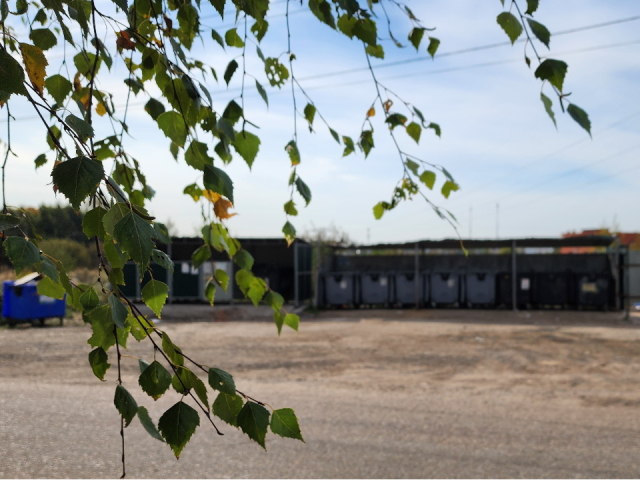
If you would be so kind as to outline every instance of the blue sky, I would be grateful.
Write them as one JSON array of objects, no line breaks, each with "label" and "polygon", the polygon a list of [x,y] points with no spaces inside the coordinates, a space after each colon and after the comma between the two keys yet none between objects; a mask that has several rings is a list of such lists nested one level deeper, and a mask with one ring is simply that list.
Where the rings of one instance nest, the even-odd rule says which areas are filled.
[{"label": "blue sky", "polygon": [[[385,40],[386,59],[374,65],[415,58],[424,60],[375,70],[379,80],[442,126],[441,139],[426,130],[418,147],[404,132],[397,131],[403,149],[428,161],[446,166],[462,187],[446,201],[440,194],[441,176],[429,198],[457,215],[461,236],[477,238],[496,237],[496,204],[500,204],[499,237],[556,236],[567,231],[610,226],[615,220],[624,231],[640,231],[637,207],[640,178],[640,45],[639,20],[551,38],[551,53],[539,44],[539,51],[570,64],[564,90],[572,92],[570,99],[589,113],[592,122],[593,140],[555,105],[558,127],[557,132],[540,102],[540,85],[523,61],[523,43],[464,54],[427,58],[425,43],[417,54],[411,46],[400,50]],[[298,172],[312,189],[313,201],[306,209],[298,198],[300,215],[293,221],[299,232],[332,224],[347,232],[355,240],[377,242],[453,237],[455,233],[419,198],[406,202],[376,222],[371,209],[379,200],[387,200],[402,172],[398,157],[378,110],[374,119],[376,147],[367,159],[360,153],[342,159],[342,150],[316,116],[316,134],[310,134],[303,119],[298,118],[298,144],[303,158]],[[235,183],[236,215],[227,224],[235,236],[279,236],[285,217],[282,206],[288,198],[289,162],[284,147],[293,135],[292,95],[289,83],[282,90],[268,87],[269,109],[253,88],[244,95],[247,117],[260,127],[261,149],[251,172],[240,157],[226,168]],[[318,22],[308,11],[291,15],[292,50],[297,56],[293,67],[298,78],[330,125],[341,134],[357,137],[365,114],[376,94],[368,71],[317,78],[308,77],[367,66],[361,46]],[[199,178],[198,172],[169,156],[169,142],[142,109],[146,99],[142,93],[132,100],[128,122],[132,136],[124,141],[129,152],[140,161],[157,196],[150,203],[150,211],[162,221],[171,219],[181,235],[193,235],[201,223],[200,210],[181,190]],[[500,2],[448,1],[413,1],[407,3],[426,26],[438,28],[432,35],[441,39],[440,54],[507,40],[494,18],[501,12]],[[12,101],[12,114],[22,121],[12,124],[12,145],[19,158],[11,158],[7,168],[7,202],[13,205],[65,202],[63,197],[56,198],[49,184],[51,163],[35,172],[33,159],[48,150],[41,126],[26,102]],[[569,0],[558,2],[542,1],[535,18],[554,32],[640,15],[640,5],[633,1]],[[224,34],[234,16],[222,21],[217,15],[202,21],[206,45],[194,48],[194,55],[215,66],[220,77],[228,61],[240,51],[224,51],[209,38],[209,26]],[[277,56],[286,50],[285,3],[276,0],[272,6],[269,32],[260,46],[267,56]],[[124,64],[115,64],[111,75],[103,77],[101,87],[116,92],[115,107],[123,106],[126,93]],[[241,76],[237,74],[230,84],[206,82],[220,112],[229,100],[237,96]],[[246,70],[267,85],[261,62],[250,48]],[[396,37],[405,39],[410,27],[406,20],[393,13]],[[48,75],[59,67],[62,50],[53,50]],[[0,139],[6,140],[6,122],[0,123]],[[300,110],[306,105],[300,92],[296,92]],[[292,13],[302,9],[297,2],[291,2]],[[97,131],[108,133],[105,119]]]}]

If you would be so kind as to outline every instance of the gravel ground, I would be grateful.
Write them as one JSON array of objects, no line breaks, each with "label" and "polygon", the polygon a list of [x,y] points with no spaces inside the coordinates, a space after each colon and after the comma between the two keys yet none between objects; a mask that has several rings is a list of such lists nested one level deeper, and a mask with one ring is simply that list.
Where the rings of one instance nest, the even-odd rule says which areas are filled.
[{"label": "gravel ground", "polygon": [[[306,444],[269,435],[266,452],[235,429],[218,421],[226,436],[220,437],[203,421],[177,462],[168,447],[147,435],[136,418],[126,430],[127,476],[147,477],[637,477],[640,470],[640,329],[610,314],[552,312],[516,315],[509,312],[400,312],[389,311],[325,312],[302,323],[300,333],[286,331],[278,338],[273,325],[263,321],[221,322],[179,322],[190,308],[175,306],[173,320],[160,324],[192,357],[232,372],[240,389],[278,408],[290,405],[297,412]],[[116,375],[114,366],[107,374],[107,382],[101,383],[92,374],[87,363],[89,329],[85,326],[0,329],[0,477],[115,477],[121,475],[119,419],[112,401]],[[124,358],[123,382],[155,420],[179,398],[174,392],[155,402],[137,387],[137,361]],[[129,354],[150,359],[153,353],[148,344],[130,340]]]}]

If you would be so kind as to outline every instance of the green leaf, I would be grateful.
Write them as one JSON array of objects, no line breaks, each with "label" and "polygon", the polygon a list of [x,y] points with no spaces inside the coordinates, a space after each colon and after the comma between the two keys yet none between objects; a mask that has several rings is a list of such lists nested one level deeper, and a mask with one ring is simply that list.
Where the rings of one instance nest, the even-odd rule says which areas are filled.
[{"label": "green leaf", "polygon": [[372,56],[377,58],[384,59],[384,49],[382,45],[368,45],[365,50],[368,55]]},{"label": "green leaf", "polygon": [[187,164],[198,170],[204,170],[204,165],[213,165],[213,159],[208,154],[208,147],[205,143],[193,140],[189,146],[185,151],[184,157]]},{"label": "green leaf", "polygon": [[251,28],[251,32],[255,35],[258,42],[261,42],[264,36],[267,32],[269,24],[265,19],[264,21],[260,22],[256,22]]},{"label": "green leaf", "polygon": [[376,23],[370,19],[359,19],[354,25],[352,31],[355,37],[359,39],[365,43],[371,45],[376,45],[377,41],[377,30]]},{"label": "green leaf", "polygon": [[246,292],[246,296],[251,300],[253,304],[257,307],[260,301],[263,297],[267,289],[266,284],[261,278],[253,277],[250,282],[248,291]]},{"label": "green leaf", "polygon": [[237,61],[233,60],[227,65],[227,66],[223,77],[227,85],[228,86],[233,75],[238,67],[238,65]]},{"label": "green leaf", "polygon": [[161,114],[165,112],[165,108],[163,104],[159,101],[151,97],[143,109],[151,116],[155,122]]},{"label": "green leaf", "polygon": [[215,273],[215,278],[226,293],[228,285],[229,279],[229,277],[226,271],[219,269],[217,269]]},{"label": "green leaf", "polygon": [[211,256],[211,252],[209,246],[205,244],[201,246],[193,252],[191,259],[192,259],[192,264],[193,268],[198,268],[208,260]]},{"label": "green leaf", "polygon": [[110,365],[108,362],[108,356],[102,347],[98,347],[91,351],[88,356],[89,362],[95,376],[104,382],[104,376],[106,372],[110,367]]},{"label": "green leaf", "polygon": [[298,315],[289,313],[285,315],[284,320],[284,324],[288,326],[296,331],[298,331],[299,325],[300,320]]},{"label": "green leaf", "polygon": [[406,128],[407,134],[418,144],[419,144],[419,140],[421,135],[422,129],[419,124],[415,123],[416,122],[411,122]]},{"label": "green leaf", "polygon": [[139,406],[137,415],[144,429],[154,438],[163,442],[164,440],[156,428],[146,408],[142,406]]},{"label": "green leaf", "polygon": [[268,107],[269,105],[268,99],[266,91],[262,85],[256,80],[255,81],[257,90]]},{"label": "green leaf", "polygon": [[316,108],[313,104],[309,103],[308,102],[304,109],[304,114],[305,118],[308,122],[310,131],[312,131],[312,126],[316,112]]},{"label": "green leaf", "polygon": [[538,22],[532,19],[528,18],[527,17],[527,21],[534,35],[549,49],[549,44],[551,35],[549,31],[545,26]]},{"label": "green leaf", "polygon": [[214,304],[216,288],[216,284],[211,280],[209,280],[206,284],[204,290],[204,295],[207,300],[208,300],[210,305],[213,306]]},{"label": "green leaf", "polygon": [[531,15],[538,9],[539,0],[527,0],[527,9],[524,14]]},{"label": "green leaf", "polygon": [[22,237],[14,236],[5,238],[4,245],[7,254],[18,276],[25,268],[31,268],[37,263],[41,261],[39,250],[33,243]]},{"label": "green leaf", "polygon": [[236,28],[232,28],[225,33],[225,41],[228,46],[233,47],[241,48],[245,46],[245,43],[237,33]]},{"label": "green leaf", "polygon": [[274,316],[273,314],[274,319],[274,323],[276,324],[278,332],[278,335],[280,335],[284,321],[284,315],[279,311],[274,311]]},{"label": "green leaf", "polygon": [[145,317],[139,316],[134,317],[133,315],[129,314],[127,318],[127,326],[129,326],[131,333],[138,342],[144,340],[148,335],[148,331],[154,328],[154,323],[150,320]]},{"label": "green leaf", "polygon": [[195,184],[188,185],[183,191],[184,194],[190,195],[193,199],[196,203],[203,194],[202,190],[198,185],[194,183]]},{"label": "green leaf", "polygon": [[180,147],[184,147],[186,140],[188,130],[183,118],[178,112],[172,111],[162,113],[158,116],[157,121],[159,127],[163,132],[167,138],[171,139],[174,143]]},{"label": "green leaf", "polygon": [[181,401],[173,406],[163,414],[159,421],[158,429],[162,436],[172,449],[176,457],[179,458],[181,452],[193,434],[200,423],[197,411],[185,403]]},{"label": "green leaf", "polygon": [[205,165],[203,181],[205,188],[224,196],[228,198],[234,204],[233,191],[233,183],[227,174],[222,170],[216,167],[209,165]]},{"label": "green leaf", "polygon": [[125,285],[124,274],[122,268],[111,268],[111,269],[108,275],[108,279],[110,284],[115,288],[116,285]]},{"label": "green leaf", "polygon": [[47,132],[46,139],[47,143],[51,150],[56,150],[56,146],[55,142],[51,139],[51,135],[52,133],[56,140],[59,140],[61,137],[61,131],[54,125],[53,125],[49,128],[50,132]]},{"label": "green leaf", "polygon": [[143,391],[156,400],[164,394],[171,385],[172,376],[159,362],[155,361],[146,367],[139,377],[138,382]]},{"label": "green leaf", "polygon": [[82,202],[94,191],[104,177],[104,171],[102,163],[85,156],[79,156],[58,164],[52,171],[53,182],[57,185],[59,190],[64,196],[68,198],[74,210],[78,211]]},{"label": "green leaf", "polygon": [[212,39],[218,43],[224,50],[225,48],[225,46],[223,38],[214,30],[212,28],[211,33]]},{"label": "green leaf", "polygon": [[87,139],[94,136],[94,131],[91,125],[85,121],[79,118],[72,114],[70,114],[66,117],[65,121],[70,128],[78,135],[82,142],[86,142]]},{"label": "green leaf", "polygon": [[514,15],[509,12],[501,12],[497,18],[497,22],[502,28],[511,40],[512,45],[514,44],[517,38],[521,35],[522,31],[522,26],[518,19]]},{"label": "green leaf", "polygon": [[296,230],[294,226],[288,221],[287,221],[283,227],[282,231],[287,241],[288,246],[290,246],[296,238]]},{"label": "green leaf", "polygon": [[37,286],[37,290],[38,294],[46,297],[58,299],[63,299],[66,292],[64,288],[61,284],[56,283],[48,277],[44,277],[38,282]]},{"label": "green leaf", "polygon": [[417,52],[419,50],[419,46],[424,35],[425,29],[420,27],[414,27],[409,34],[408,39],[415,48]]},{"label": "green leaf", "polygon": [[243,249],[237,252],[234,256],[234,260],[241,268],[245,270],[250,271],[254,263],[254,259],[250,253]]},{"label": "green leaf", "polygon": [[101,207],[96,207],[89,211],[83,216],[82,223],[83,233],[90,239],[95,236],[103,240],[106,234],[103,223],[103,217],[108,211]]},{"label": "green leaf", "polygon": [[153,228],[149,223],[130,210],[115,226],[113,230],[114,237],[123,251],[128,253],[135,262],[139,264],[141,270],[145,270],[149,262],[150,257],[155,244],[152,239],[155,233]]},{"label": "green leaf", "polygon": [[297,177],[295,181],[295,183],[297,190],[301,196],[302,196],[306,203],[306,207],[309,204],[312,198],[311,192],[309,188],[303,180],[299,177]]},{"label": "green leaf", "polygon": [[208,374],[208,380],[209,384],[212,388],[228,395],[235,395],[236,393],[235,383],[233,379],[232,375],[222,370],[215,368],[210,368]]},{"label": "green leaf", "polygon": [[335,20],[333,16],[331,11],[331,7],[330,3],[326,0],[309,0],[309,8],[316,17],[322,22],[328,25],[335,30],[336,27]]},{"label": "green leaf", "polygon": [[126,389],[121,385],[117,385],[114,399],[114,403],[118,411],[123,417],[125,421],[125,426],[128,426],[139,410],[136,401]]},{"label": "green leaf", "polygon": [[212,406],[212,413],[231,426],[237,427],[237,417],[243,406],[243,399],[238,395],[231,395],[221,392],[215,400]]},{"label": "green leaf", "polygon": [[93,287],[88,287],[84,293],[80,296],[79,301],[85,312],[88,312],[98,307],[100,302],[97,293]]},{"label": "green leaf", "polygon": [[247,131],[243,130],[235,134],[235,140],[232,144],[237,152],[245,161],[251,170],[251,168],[253,163],[258,153],[261,142],[257,136]]},{"label": "green leaf", "polygon": [[51,48],[57,44],[57,39],[53,32],[47,28],[40,29],[33,29],[28,37],[33,41],[34,45],[42,50],[47,50]]},{"label": "green leaf", "polygon": [[447,180],[442,187],[441,192],[444,197],[448,199],[450,195],[451,192],[454,192],[459,190],[459,186],[454,182],[450,180]]},{"label": "green leaf", "polygon": [[[107,304],[93,310],[88,313],[88,320],[90,321],[93,333],[87,342],[91,347],[102,347],[106,352],[111,346],[115,345],[116,339],[114,336],[114,325],[111,313],[111,307]],[[126,339],[128,335],[128,329],[116,329],[118,337],[118,344],[126,348]]]},{"label": "green leaf", "polygon": [[339,144],[341,143],[340,141],[340,137],[338,133],[334,130],[329,127],[330,134],[331,134],[335,141]]},{"label": "green leaf", "polygon": [[0,102],[6,102],[13,93],[26,96],[26,91],[23,82],[25,78],[23,69],[17,61],[8,53],[7,49],[0,49]]},{"label": "green leaf", "polygon": [[584,110],[577,106],[573,104],[569,104],[567,111],[574,120],[584,129],[588,132],[591,138],[591,124],[588,115]]},{"label": "green leaf", "polygon": [[374,216],[376,220],[379,220],[383,215],[385,210],[384,205],[382,202],[380,202],[374,206],[373,209]]},{"label": "green leaf", "polygon": [[168,270],[171,275],[173,274],[174,270],[174,263],[167,254],[157,249],[153,249],[151,256],[153,261],[160,266]]},{"label": "green leaf", "polygon": [[271,289],[264,298],[264,302],[272,308],[276,312],[280,312],[281,309],[284,303],[284,298],[279,294]]},{"label": "green leaf", "polygon": [[536,78],[549,81],[554,86],[562,93],[563,84],[568,67],[566,63],[562,61],[551,59],[546,59],[539,65],[534,74]]},{"label": "green leaf", "polygon": [[298,165],[300,163],[301,159],[300,153],[297,146],[296,142],[292,139],[285,147],[285,151],[288,153],[292,166]]},{"label": "green leaf", "polygon": [[429,44],[427,48],[427,51],[431,56],[433,59],[440,44],[440,40],[434,37],[429,37]]},{"label": "green leaf", "polygon": [[404,126],[407,121],[407,117],[401,114],[397,113],[393,113],[388,116],[385,121],[389,126],[389,127],[392,131],[396,126]]},{"label": "green leaf", "polygon": [[269,427],[269,413],[266,408],[252,401],[247,401],[239,413],[237,419],[237,423],[241,430],[260,445],[266,450],[265,441],[268,425]]},{"label": "green leaf", "polygon": [[0,231],[8,230],[14,228],[20,224],[20,219],[10,214],[0,214]]},{"label": "green leaf", "polygon": [[410,171],[415,175],[418,176],[418,174],[419,164],[410,159],[406,158],[408,159],[405,162],[405,164]]},{"label": "green leaf", "polygon": [[161,312],[168,296],[169,291],[168,286],[164,283],[154,279],[151,279],[144,287],[141,292],[142,298],[145,304],[154,311],[154,312],[161,319]]},{"label": "green leaf", "polygon": [[58,105],[62,105],[67,97],[72,91],[72,85],[70,81],[66,78],[60,74],[56,74],[47,78],[45,81],[45,87],[49,94],[51,95]]},{"label": "green leaf", "polygon": [[282,409],[274,410],[271,417],[270,427],[272,432],[282,437],[297,439],[304,442],[300,429],[297,418],[293,410],[289,408],[284,408]]},{"label": "green leaf", "polygon": [[[38,271],[49,277],[56,284],[60,283],[60,276],[58,270],[58,265],[53,262],[58,262],[49,258],[44,255],[41,255],[41,262],[37,266]],[[60,267],[62,266],[60,263]]]},{"label": "green leaf", "polygon": [[127,307],[121,302],[115,294],[109,296],[108,302],[111,309],[112,320],[117,327],[121,329],[125,329],[125,324],[127,317],[129,314]]},{"label": "green leaf", "polygon": [[553,113],[552,106],[552,100],[550,99],[545,95],[541,92],[541,100],[545,108],[545,110],[549,116],[552,120],[557,130],[557,125],[554,112]]},{"label": "green leaf", "polygon": [[185,394],[190,390],[194,390],[199,399],[206,406],[207,410],[209,407],[206,388],[203,382],[189,369],[185,367],[178,369],[178,376],[174,375],[171,382],[174,388],[178,393]]},{"label": "green leaf", "polygon": [[154,221],[153,227],[155,233],[154,237],[163,244],[167,245],[171,244],[171,237],[169,233],[168,228],[164,224],[160,222]]},{"label": "green leaf", "polygon": [[105,255],[108,261],[112,268],[116,269],[118,268],[122,269],[129,258],[128,254],[122,252],[119,245],[115,244],[111,237],[106,236],[103,246],[104,247]]},{"label": "green leaf", "polygon": [[436,178],[436,174],[434,172],[430,171],[424,171],[420,176],[419,178],[421,182],[431,190],[432,190],[435,183]]},{"label": "green leaf", "polygon": [[347,36],[352,39],[354,35],[353,32],[353,28],[358,20],[355,16],[351,16],[347,14],[344,14],[338,17],[337,26],[340,31]]},{"label": "green leaf", "polygon": [[434,130],[436,135],[439,137],[441,137],[441,129],[439,125],[435,123],[431,122],[427,127],[428,128],[430,128]]},{"label": "green leaf", "polygon": [[293,201],[294,200],[291,200],[284,204],[284,210],[287,215],[296,216],[297,216],[298,212]]},{"label": "green leaf", "polygon": [[184,365],[184,358],[181,352],[181,349],[174,344],[173,343],[166,332],[162,332],[162,348],[165,353],[169,359],[174,365],[179,366]]}]

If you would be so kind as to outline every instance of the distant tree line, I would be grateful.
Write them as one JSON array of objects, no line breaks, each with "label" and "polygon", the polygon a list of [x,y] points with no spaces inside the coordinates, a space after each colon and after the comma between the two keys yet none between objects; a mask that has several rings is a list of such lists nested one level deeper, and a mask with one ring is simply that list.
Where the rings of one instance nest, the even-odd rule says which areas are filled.
[{"label": "distant tree line", "polygon": [[[64,262],[69,270],[74,270],[78,268],[97,268],[97,261],[92,253],[90,242],[82,229],[82,222],[84,214],[80,212],[76,213],[71,206],[52,206],[42,205],[36,208],[32,207],[25,207],[14,209],[9,209],[12,215],[19,217],[21,221],[19,227],[4,231],[5,236],[21,235],[20,230],[33,239],[35,238],[41,250],[45,253]],[[3,251],[1,262],[3,266],[10,264]]]}]

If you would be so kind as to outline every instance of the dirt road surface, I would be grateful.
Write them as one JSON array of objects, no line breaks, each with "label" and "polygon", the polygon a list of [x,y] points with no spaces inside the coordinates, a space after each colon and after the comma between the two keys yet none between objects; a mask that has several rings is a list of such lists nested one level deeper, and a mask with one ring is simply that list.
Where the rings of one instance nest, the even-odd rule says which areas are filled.
[{"label": "dirt road surface", "polygon": [[[125,431],[127,475],[136,477],[639,477],[640,465],[640,328],[617,320],[615,314],[579,313],[511,314],[507,312],[430,312],[426,314],[386,311],[328,312],[302,323],[299,334],[289,330],[277,337],[273,324],[261,321],[221,322],[180,322],[175,309],[173,319],[160,324],[192,357],[232,372],[240,389],[278,408],[288,406],[297,412],[306,444],[268,434],[266,453],[242,433],[219,421],[225,436],[220,437],[203,421],[177,462],[167,446],[147,435],[136,418]],[[106,382],[101,383],[92,374],[87,361],[89,328],[85,326],[1,329],[0,339],[0,477],[117,477],[121,476],[119,419],[113,403],[116,374],[114,354]],[[155,402],[137,386],[137,360],[124,358],[123,381],[140,404],[147,407],[154,421],[179,398],[173,391]],[[129,339],[129,355],[153,359],[151,345]]]}]

